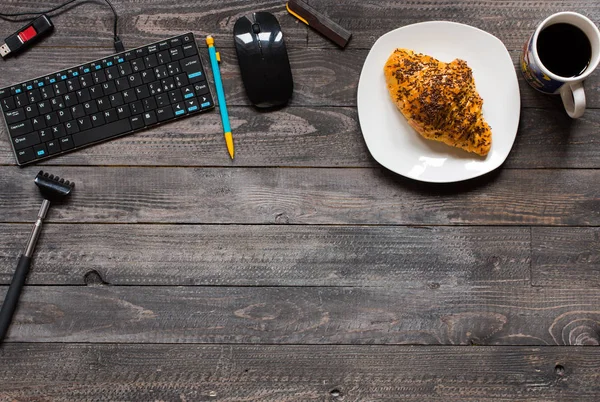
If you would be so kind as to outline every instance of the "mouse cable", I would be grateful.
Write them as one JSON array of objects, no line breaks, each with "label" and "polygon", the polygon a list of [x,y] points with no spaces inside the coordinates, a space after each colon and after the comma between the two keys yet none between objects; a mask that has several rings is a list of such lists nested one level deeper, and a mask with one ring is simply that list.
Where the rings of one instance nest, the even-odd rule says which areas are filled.
[{"label": "mouse cable", "polygon": [[[41,16],[47,14],[51,14],[79,0],[69,0],[48,10],[41,11],[17,13],[0,13],[0,18],[11,21],[16,21],[24,19],[19,17]],[[103,0],[109,6],[112,11],[114,15],[113,34],[114,45],[116,52],[121,52],[125,50],[123,45],[117,33],[118,15],[115,9],[109,0]],[[72,6],[75,7],[81,4],[88,2],[88,0],[85,0]]]}]

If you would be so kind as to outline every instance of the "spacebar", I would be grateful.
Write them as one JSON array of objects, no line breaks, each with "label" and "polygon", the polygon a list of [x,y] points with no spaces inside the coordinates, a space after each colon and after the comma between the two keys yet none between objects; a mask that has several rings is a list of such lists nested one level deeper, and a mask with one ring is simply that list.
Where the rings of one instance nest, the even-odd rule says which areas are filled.
[{"label": "spacebar", "polygon": [[82,146],[94,142],[109,138],[132,130],[129,119],[124,119],[118,121],[84,131],[72,135],[74,147]]}]

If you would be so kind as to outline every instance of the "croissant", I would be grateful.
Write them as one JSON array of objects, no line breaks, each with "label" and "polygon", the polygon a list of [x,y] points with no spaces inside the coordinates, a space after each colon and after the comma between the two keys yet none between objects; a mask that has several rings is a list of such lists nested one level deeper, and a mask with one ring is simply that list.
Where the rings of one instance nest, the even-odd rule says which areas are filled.
[{"label": "croissant", "polygon": [[425,138],[438,141],[484,156],[488,154],[491,146],[491,129],[482,114],[483,101],[477,92],[471,69],[464,60],[456,59],[449,63],[442,62],[430,56],[416,53],[407,49],[396,49],[385,63],[384,72],[389,92],[396,105],[412,127]]}]

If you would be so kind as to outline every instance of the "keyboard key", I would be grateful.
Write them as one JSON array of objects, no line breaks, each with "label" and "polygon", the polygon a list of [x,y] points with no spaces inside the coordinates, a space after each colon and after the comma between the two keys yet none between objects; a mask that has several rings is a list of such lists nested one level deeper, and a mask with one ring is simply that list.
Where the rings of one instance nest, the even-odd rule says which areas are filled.
[{"label": "keyboard key", "polygon": [[98,113],[90,116],[91,118],[92,123],[93,127],[97,127],[105,124],[105,121],[102,113]]},{"label": "keyboard key", "polygon": [[157,57],[158,63],[162,65],[163,64],[169,63],[171,60],[170,54],[168,50],[162,50],[157,53]]},{"label": "keyboard key", "polygon": [[27,134],[33,131],[32,122],[31,124],[30,120],[26,120],[21,122],[12,124],[8,126],[11,137],[19,136],[22,135]]},{"label": "keyboard key", "polygon": [[168,96],[169,95],[163,94],[155,96],[155,99],[158,107],[161,107],[169,105],[170,103]]},{"label": "keyboard key", "polygon": [[113,80],[119,77],[119,72],[116,66],[111,66],[113,67],[110,67],[105,70],[106,80],[108,81]]},{"label": "keyboard key", "polygon": [[71,107],[79,103],[76,95],[72,93],[71,93],[69,94],[64,95],[64,99],[66,107]]},{"label": "keyboard key", "polygon": [[169,96],[171,103],[177,103],[182,101],[183,99],[182,93],[181,90],[177,89],[178,90],[171,91],[169,92]]},{"label": "keyboard key", "polygon": [[124,62],[118,65],[119,74],[122,76],[125,76],[130,74],[133,72],[132,69],[131,64],[127,61]]},{"label": "keyboard key", "polygon": [[174,90],[177,88],[174,80],[172,77],[170,77],[161,81],[164,91],[169,91]]},{"label": "keyboard key", "polygon": [[137,97],[134,89],[129,89],[131,90],[126,90],[122,92],[123,98],[123,100],[127,103],[133,102],[137,100]]},{"label": "keyboard key", "polygon": [[197,56],[193,56],[181,60],[180,63],[182,69],[187,75],[190,80],[199,78],[203,78],[202,69],[199,57]]},{"label": "keyboard key", "polygon": [[172,38],[174,39],[170,39],[169,42],[170,47],[180,46],[182,43],[181,39],[179,38]]},{"label": "keyboard key", "polygon": [[132,103],[131,102],[130,107],[132,115],[140,114],[141,113],[145,110],[143,110],[143,105],[141,101],[136,101]]},{"label": "keyboard key", "polygon": [[155,111],[144,112],[143,115],[144,123],[147,125],[151,125],[156,123],[157,122],[157,118],[155,113],[153,112]]},{"label": "keyboard key", "polygon": [[123,91],[129,89],[129,83],[127,78],[125,77],[114,80],[118,91]]},{"label": "keyboard key", "polygon": [[168,50],[170,46],[169,41],[163,41],[158,44],[159,53],[160,55],[160,51]]},{"label": "keyboard key", "polygon": [[149,96],[150,96],[150,94],[148,86],[144,84],[135,88],[135,92],[137,97],[137,99],[143,99]]},{"label": "keyboard key", "polygon": [[197,50],[196,45],[192,43],[188,43],[188,44],[183,45],[183,53],[185,57],[189,57],[194,55],[197,54]]},{"label": "keyboard key", "polygon": [[60,96],[53,98],[50,101],[50,106],[51,104],[52,108],[54,111],[62,109],[66,107],[64,100],[65,99],[61,96]]},{"label": "keyboard key", "polygon": [[136,74],[133,74],[128,77],[129,79],[130,88],[132,88],[140,85],[143,83],[142,80],[141,75],[138,73],[134,73]]},{"label": "keyboard key", "polygon": [[58,110],[57,112],[59,119],[59,121],[63,123],[72,119],[71,113],[70,113],[69,109]]},{"label": "keyboard key", "polygon": [[116,93],[109,96],[109,99],[112,107],[116,107],[124,104],[124,102],[123,97],[121,93]]},{"label": "keyboard key", "polygon": [[16,107],[15,104],[14,100],[12,96],[4,98],[1,101],[2,109],[5,111],[9,111],[15,108]]},{"label": "keyboard key", "polygon": [[86,114],[86,115],[90,115],[95,113],[98,111],[98,107],[96,102],[94,101],[91,101],[83,103],[83,107]]},{"label": "keyboard key", "polygon": [[56,95],[52,87],[48,86],[49,87],[44,87],[40,89],[40,92],[42,100],[48,100],[52,98]]},{"label": "keyboard key", "polygon": [[176,61],[173,62],[168,64],[167,65],[167,69],[170,76],[177,75],[181,73],[181,71],[180,64]]},{"label": "keyboard key", "polygon": [[53,131],[49,128],[47,128],[38,131],[38,134],[41,142],[46,142],[53,139],[54,138],[52,132]]},{"label": "keyboard key", "polygon": [[67,136],[58,139],[62,151],[68,150],[74,147],[74,145],[73,140],[71,136]]},{"label": "keyboard key", "polygon": [[185,34],[180,37],[181,39],[184,44],[186,43],[193,42],[193,37],[189,34]]},{"label": "keyboard key", "polygon": [[86,88],[91,86],[95,83],[94,82],[91,74],[86,74],[84,75],[79,77],[80,81],[80,84],[81,88]]},{"label": "keyboard key", "polygon": [[45,122],[47,126],[52,126],[59,123],[59,121],[58,116],[56,112],[53,112],[49,113],[44,116]]},{"label": "keyboard key", "polygon": [[146,69],[142,58],[140,58],[133,60],[131,63],[131,68],[134,73],[140,72]]},{"label": "keyboard key", "polygon": [[91,99],[96,99],[102,97],[104,94],[101,85],[96,85],[89,88]]},{"label": "keyboard key", "polygon": [[76,120],[72,120],[65,123],[65,129],[67,134],[71,135],[76,133],[80,131],[79,126]]},{"label": "keyboard key", "polygon": [[45,144],[39,144],[33,147],[33,149],[34,155],[35,153],[36,158],[41,158],[47,156],[48,154]]},{"label": "keyboard key", "polygon": [[26,118],[25,110],[23,108],[19,108],[5,113],[6,122],[10,125],[10,124],[19,122],[25,120]]},{"label": "keyboard key", "polygon": [[180,88],[189,84],[189,81],[186,75],[184,74],[180,74],[176,76],[175,77],[175,81],[178,88]]},{"label": "keyboard key", "polygon": [[155,54],[148,54],[150,55],[144,57],[144,62],[146,69],[150,69],[155,67],[158,66],[158,62],[157,58]]},{"label": "keyboard key", "polygon": [[173,107],[174,115],[178,117],[179,116],[181,116],[187,113],[186,111],[185,104],[182,102],[180,102],[173,105]]},{"label": "keyboard key", "polygon": [[42,129],[46,127],[45,119],[41,116],[37,116],[31,119],[33,130],[38,130]]},{"label": "keyboard key", "polygon": [[147,70],[142,72],[141,71],[142,82],[145,84],[147,84],[156,80],[156,77],[153,71],[154,70]]},{"label": "keyboard key", "polygon": [[155,113],[159,122],[161,122],[165,121],[174,117],[174,113],[172,108],[170,107],[172,106],[167,106],[165,107],[156,109]]},{"label": "keyboard key", "polygon": [[102,84],[102,88],[104,92],[105,95],[110,95],[118,91],[114,82],[115,81],[109,81],[107,82]]},{"label": "keyboard key", "polygon": [[159,49],[157,44],[155,44],[147,46],[147,50],[149,54],[150,54],[158,52]]},{"label": "keyboard key", "polygon": [[194,84],[194,91],[197,96],[204,95],[209,93],[209,89],[207,84],[205,83],[207,82],[201,82],[203,83],[198,83]]},{"label": "keyboard key", "polygon": [[156,81],[147,85],[150,92],[150,95],[155,96],[162,93],[163,92],[163,88],[162,84],[158,81]]},{"label": "keyboard key", "polygon": [[133,130],[136,130],[144,127],[144,123],[143,119],[141,115],[137,115],[130,118],[130,123]]},{"label": "keyboard key", "polygon": [[67,89],[66,83],[61,81],[54,84],[53,89],[56,97],[58,95],[63,95],[68,92]]},{"label": "keyboard key", "polygon": [[152,97],[150,97],[143,100],[144,110],[147,111],[153,110],[157,108],[157,105],[154,98]]},{"label": "keyboard key", "polygon": [[104,71],[102,70],[98,70],[100,71],[96,71],[92,72],[92,77],[95,84],[100,84],[106,81],[106,76]]},{"label": "keyboard key", "polygon": [[35,155],[32,147],[27,147],[29,148],[22,149],[17,151],[17,159],[20,164],[26,163],[31,161],[35,159]]},{"label": "keyboard key", "polygon": [[103,112],[103,116],[106,123],[111,123],[117,120],[118,120],[117,113],[115,109],[110,109]]},{"label": "keyboard key", "polygon": [[122,119],[131,116],[131,112],[129,106],[125,105],[124,106],[120,106],[116,108],[117,113],[118,115],[118,119]]},{"label": "keyboard key", "polygon": [[75,119],[85,116],[85,111],[83,105],[78,105],[71,107],[70,110],[73,118]]},{"label": "keyboard key", "polygon": [[35,89],[31,91],[26,92],[29,99],[29,103],[36,103],[42,100],[42,97],[40,91],[37,89]]},{"label": "keyboard key", "polygon": [[82,131],[88,130],[92,128],[92,124],[90,118],[88,117],[81,117],[83,118],[78,118],[77,121],[78,124],[81,132]]},{"label": "keyboard key", "polygon": [[77,90],[81,88],[80,81],[79,79],[75,78],[71,79],[69,79],[64,82],[66,83],[68,92],[72,92]]},{"label": "keyboard key", "polygon": [[66,136],[66,131],[64,125],[60,124],[51,128],[53,137],[56,139],[64,136],[65,134]]},{"label": "keyboard key", "polygon": [[97,99],[98,109],[98,110],[103,111],[108,109],[112,107],[111,106],[110,101],[108,97],[104,97]]},{"label": "keyboard key", "polygon": [[189,112],[193,112],[199,110],[199,108],[198,103],[196,98],[190,98],[185,101],[186,110]]},{"label": "keyboard key", "polygon": [[35,117],[39,115],[39,111],[37,105],[35,104],[30,104],[32,105],[25,106],[24,111],[25,109],[25,114],[27,118],[31,118]]},{"label": "keyboard key", "polygon": [[77,91],[76,90],[76,94],[80,103],[86,102],[90,100],[91,100],[89,89],[85,88],[82,89]]},{"label": "keyboard key", "polygon": [[18,150],[35,145],[40,143],[40,139],[38,133],[34,132],[25,135],[14,137],[12,139],[15,150]]},{"label": "keyboard key", "polygon": [[27,96],[25,93],[21,93],[15,96],[14,95],[14,99],[16,107],[23,107],[29,104],[29,101]]},{"label": "keyboard key", "polygon": [[61,151],[59,142],[57,141],[59,140],[51,140],[53,141],[46,142],[46,145],[48,152],[49,155],[55,154]]},{"label": "keyboard key", "polygon": [[121,120],[88,130],[73,135],[73,142],[77,147],[108,138],[128,132],[132,129],[130,122],[128,119]]},{"label": "keyboard key", "polygon": [[183,59],[184,55],[182,47],[177,47],[169,50],[169,55],[172,61]]}]

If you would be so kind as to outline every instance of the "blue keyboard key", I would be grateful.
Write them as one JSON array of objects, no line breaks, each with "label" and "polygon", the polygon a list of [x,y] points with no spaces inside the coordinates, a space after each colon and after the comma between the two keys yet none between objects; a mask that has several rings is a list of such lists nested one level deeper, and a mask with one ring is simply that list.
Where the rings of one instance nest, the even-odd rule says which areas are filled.
[{"label": "blue keyboard key", "polygon": [[20,89],[15,89],[15,93],[18,94],[22,92],[23,91],[19,88]]},{"label": "blue keyboard key", "polygon": [[189,107],[188,110],[190,112],[198,110],[198,107],[196,106],[191,106],[193,107]]},{"label": "blue keyboard key", "polygon": [[85,68],[84,71],[84,73],[89,73],[90,71],[90,69],[89,68]]},{"label": "blue keyboard key", "polygon": [[97,70],[101,69],[101,66],[100,65],[96,65],[95,68]]},{"label": "blue keyboard key", "polygon": [[64,80],[68,78],[67,75],[61,75],[61,80]]},{"label": "blue keyboard key", "polygon": [[107,62],[107,66],[109,67],[113,65],[113,63],[111,62]]},{"label": "blue keyboard key", "polygon": [[187,99],[193,97],[194,95],[193,93],[189,93],[185,95],[184,98]]},{"label": "blue keyboard key", "polygon": [[124,61],[124,59],[123,58],[119,58],[117,61],[119,62],[117,63],[123,63]]},{"label": "blue keyboard key", "polygon": [[206,107],[210,106],[210,102],[205,102],[201,104],[202,109],[203,108],[207,108]]},{"label": "blue keyboard key", "polygon": [[189,74],[188,77],[189,79],[194,78],[202,75],[202,72],[194,72],[196,73]]},{"label": "blue keyboard key", "polygon": [[31,85],[29,85],[25,88],[28,90],[32,90],[33,88],[33,86]]},{"label": "blue keyboard key", "polygon": [[42,156],[45,155],[46,152],[43,150],[38,150],[37,153],[38,156]]},{"label": "blue keyboard key", "polygon": [[44,82],[38,82],[37,86],[38,84],[38,87],[40,87],[44,86]]},{"label": "blue keyboard key", "polygon": [[175,112],[175,115],[178,116],[185,113],[185,111],[183,110],[179,110]]},{"label": "blue keyboard key", "polygon": [[74,77],[78,76],[80,74],[77,72],[73,72],[72,75]]},{"label": "blue keyboard key", "polygon": [[48,81],[52,84],[56,82],[56,79],[53,78]]}]

